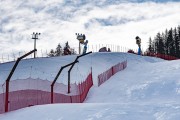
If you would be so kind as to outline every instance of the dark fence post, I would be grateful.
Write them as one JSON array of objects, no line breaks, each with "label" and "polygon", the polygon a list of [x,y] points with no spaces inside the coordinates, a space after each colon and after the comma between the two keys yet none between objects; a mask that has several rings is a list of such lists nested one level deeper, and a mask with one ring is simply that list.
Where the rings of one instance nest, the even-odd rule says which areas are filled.
[{"label": "dark fence post", "polygon": [[112,66],[111,70],[112,68],[112,75],[114,75],[114,68],[113,67],[115,66]]},{"label": "dark fence post", "polygon": [[72,65],[68,71],[68,93],[70,93],[70,73],[75,64],[76,63],[78,63],[76,61],[81,57],[82,57],[91,53],[92,53],[92,51],[78,56],[77,56],[75,60]]},{"label": "dark fence post", "polygon": [[9,105],[8,107],[9,103],[8,105],[9,101],[9,83],[12,76],[17,66],[21,60],[22,59],[31,54],[35,52],[36,51],[38,50],[36,49],[33,50],[22,56],[18,58],[13,67],[11,71],[10,70],[10,74],[9,74],[7,79],[6,80],[6,87],[5,100],[5,112],[8,112],[8,109]]},{"label": "dark fence post", "polygon": [[54,99],[54,95],[53,97],[54,91],[54,86],[57,80],[61,73],[63,69],[71,65],[76,63],[77,62],[79,61],[75,61],[73,62],[68,64],[61,67],[59,71],[56,76],[51,85],[51,103],[53,103]]}]

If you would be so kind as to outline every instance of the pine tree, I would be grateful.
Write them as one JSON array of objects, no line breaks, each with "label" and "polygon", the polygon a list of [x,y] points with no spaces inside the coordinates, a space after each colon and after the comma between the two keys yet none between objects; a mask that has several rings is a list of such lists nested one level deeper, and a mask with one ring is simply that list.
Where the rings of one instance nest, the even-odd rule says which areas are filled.
[{"label": "pine tree", "polygon": [[178,35],[177,29],[175,27],[174,32],[174,36],[175,50],[175,56],[178,57],[179,52],[179,48]]},{"label": "pine tree", "polygon": [[152,52],[155,53],[156,53],[155,48],[155,41],[153,39],[152,44]]},{"label": "pine tree", "polygon": [[172,54],[172,48],[173,36],[172,27],[171,30],[168,31],[168,35],[166,43],[167,50],[167,54],[170,55]]},{"label": "pine tree", "polygon": [[56,48],[55,55],[56,56],[61,56],[63,52],[62,49],[61,44],[60,46],[60,42]]},{"label": "pine tree", "polygon": [[161,53],[161,55],[164,51],[164,44],[160,33],[157,33],[156,38],[155,36],[156,45],[156,49],[157,53]]},{"label": "pine tree", "polygon": [[178,28],[176,29],[178,29],[177,42],[178,46],[177,44],[177,53],[176,54],[178,55],[176,55],[179,59],[180,57],[180,26],[178,26]]},{"label": "pine tree", "polygon": [[153,51],[153,46],[152,48],[153,44],[152,46],[152,40],[150,36],[149,41],[149,45],[148,50],[151,54]]},{"label": "pine tree", "polygon": [[158,43],[157,38],[154,38],[154,49],[155,47],[154,51],[156,55],[157,54],[159,50],[158,47]]},{"label": "pine tree", "polygon": [[169,46],[168,44],[169,48],[169,53],[170,51],[169,55],[174,56],[175,56],[175,46],[173,32],[172,27],[170,31],[169,29],[168,40],[169,38]]},{"label": "pine tree", "polygon": [[167,56],[168,54],[168,41],[167,43],[168,35],[168,30],[166,28],[165,33],[166,34],[163,34],[164,47],[165,53]]},{"label": "pine tree", "polygon": [[55,55],[55,53],[53,49],[51,49],[49,54],[47,55],[50,57],[54,57]]},{"label": "pine tree", "polygon": [[70,47],[68,43],[68,40],[65,44],[64,51],[64,55],[71,55]]},{"label": "pine tree", "polygon": [[158,45],[159,49],[159,53],[164,54],[165,54],[164,45],[163,39],[161,34],[159,32],[159,41],[158,39],[159,43],[159,47]]}]

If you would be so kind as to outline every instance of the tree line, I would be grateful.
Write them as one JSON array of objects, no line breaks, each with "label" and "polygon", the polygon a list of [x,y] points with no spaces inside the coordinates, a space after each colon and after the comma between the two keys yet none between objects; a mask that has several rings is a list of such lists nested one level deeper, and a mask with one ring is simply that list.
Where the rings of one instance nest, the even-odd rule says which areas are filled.
[{"label": "tree line", "polygon": [[172,28],[169,30],[166,29],[165,32],[160,33],[159,31],[156,36],[155,36],[153,40],[150,36],[149,41],[149,43],[147,52],[149,53],[158,54],[162,54],[174,56],[180,58],[180,26],[174,28]]},{"label": "tree line", "polygon": [[49,57],[60,56],[67,55],[71,55],[76,54],[75,50],[74,49],[70,47],[68,41],[65,43],[65,45],[63,49],[60,43],[59,43],[54,51],[54,49],[51,49],[49,54],[48,55]]}]

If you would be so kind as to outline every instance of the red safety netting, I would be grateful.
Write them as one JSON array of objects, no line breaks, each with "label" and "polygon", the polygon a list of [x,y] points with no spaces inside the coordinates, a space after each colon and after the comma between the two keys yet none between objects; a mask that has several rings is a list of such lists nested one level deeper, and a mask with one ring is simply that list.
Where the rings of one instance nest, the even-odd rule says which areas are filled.
[{"label": "red safety netting", "polygon": [[4,85],[0,85],[0,113],[3,113],[4,111],[5,102],[3,101],[5,101],[4,97],[5,99],[4,89],[5,91]]},{"label": "red safety netting", "polygon": [[126,68],[127,66],[127,61],[125,61],[123,62],[113,66],[112,68],[113,70],[113,74],[115,74],[120,71]]},{"label": "red safety netting", "polygon": [[118,64],[111,67],[111,68],[104,72],[99,75],[98,76],[98,86],[99,86],[109,79],[109,78],[118,72],[126,68],[127,66],[127,61],[123,61],[125,62],[119,63]]},{"label": "red safety netting", "polygon": [[[16,110],[22,108],[37,105],[46,104],[50,104],[51,102],[51,82],[47,80],[29,78],[25,79],[19,79],[10,81],[9,86],[9,96],[8,111]],[[61,83],[57,83],[55,84],[57,89],[54,90],[54,102],[52,103],[82,103],[85,99],[89,90],[93,84],[92,77],[92,73],[90,73],[87,77],[82,83],[76,84],[71,84],[71,93],[69,94],[67,94],[67,85],[65,85]],[[4,85],[0,85],[2,86],[0,89],[0,113],[4,113],[5,111],[5,92],[6,86]]]},{"label": "red safety netting", "polygon": [[148,56],[156,57],[166,60],[175,60],[179,59],[179,58],[172,56],[158,53],[157,54],[153,53],[148,53],[143,55]]},{"label": "red safety netting", "polygon": [[[71,84],[71,91],[74,91],[70,93],[70,95],[67,94],[67,92],[66,90],[66,93],[63,94],[58,92],[56,89],[56,92],[54,94],[54,99],[53,103],[82,103],[85,99],[87,95],[89,90],[93,84],[92,75],[92,73],[91,73],[87,76],[86,80],[81,83],[77,84]],[[66,89],[67,90],[67,86],[66,87],[65,85]]]}]

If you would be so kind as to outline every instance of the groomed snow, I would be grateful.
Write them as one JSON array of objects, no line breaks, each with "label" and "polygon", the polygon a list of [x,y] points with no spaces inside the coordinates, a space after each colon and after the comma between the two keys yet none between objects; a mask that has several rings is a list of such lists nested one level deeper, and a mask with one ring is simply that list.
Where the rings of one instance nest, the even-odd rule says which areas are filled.
[{"label": "groomed snow", "polygon": [[[126,69],[116,74],[103,84],[99,87],[95,84],[91,89],[84,103],[80,104],[63,104],[43,105],[26,108],[0,115],[0,120],[98,120],[120,120],[118,119],[127,120],[179,120],[180,116],[180,73],[179,75],[180,67],[180,60],[171,61],[167,61],[157,58],[148,57],[125,53],[93,53],[93,54],[82,59],[79,63],[78,68],[82,70],[86,71],[87,68],[83,66],[92,65],[94,82],[97,82],[97,74],[111,66],[117,64],[117,63],[127,59],[128,65]],[[61,58],[66,59],[66,57],[60,57],[58,61],[60,65]],[[67,59],[69,59],[75,56],[67,56]],[[42,58],[48,60],[53,58]],[[2,65],[0,65],[0,69],[2,70]],[[7,65],[3,64],[4,68]],[[48,64],[46,65],[52,66]]]},{"label": "groomed snow", "polygon": [[136,104],[132,104],[124,103],[125,104],[117,103],[113,103],[109,104],[109,103],[104,104],[100,103],[87,103],[85,104],[62,104],[44,105],[36,106],[19,110],[5,114],[1,114],[0,117],[1,120],[179,120],[180,112],[180,106],[175,104],[173,105],[165,104],[161,105],[157,104],[151,105],[153,104],[139,104],[141,105]]},{"label": "groomed snow", "polygon": [[[28,59],[20,61],[20,62],[11,79],[12,82],[12,80],[21,79],[25,79],[30,77],[35,79],[38,78],[45,80],[53,81],[56,75],[61,67],[68,64],[72,62],[76,59],[77,55],[73,55],[71,56],[62,56],[58,57],[44,58]],[[78,58],[79,61],[74,67],[72,70],[71,76],[71,83],[78,82],[85,80],[85,79],[90,72],[92,66],[93,73],[94,83],[95,85],[97,81],[97,75],[104,71],[108,69],[112,66],[116,64],[125,60],[126,60],[125,55],[126,54],[112,53],[93,53],[86,56]],[[12,63],[8,63],[0,64],[0,84],[4,84],[7,77],[15,62],[10,62]],[[69,67],[63,70],[57,81],[57,82],[67,84],[67,72],[69,69]]]}]

